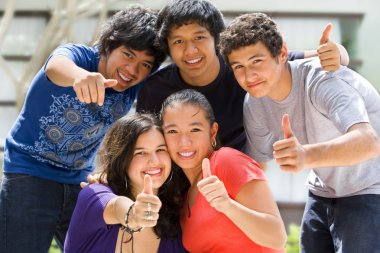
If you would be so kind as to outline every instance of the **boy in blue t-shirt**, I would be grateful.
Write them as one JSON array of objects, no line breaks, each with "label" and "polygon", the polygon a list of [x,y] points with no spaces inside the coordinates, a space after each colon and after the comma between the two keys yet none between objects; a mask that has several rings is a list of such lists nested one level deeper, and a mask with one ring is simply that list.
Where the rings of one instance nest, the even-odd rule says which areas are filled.
[{"label": "boy in blue t-shirt", "polygon": [[48,252],[53,235],[62,249],[62,247],[80,188],[79,183],[86,180],[87,175],[94,169],[94,155],[106,132],[113,123],[130,110],[138,94],[140,87],[139,83],[160,65],[166,56],[155,44],[156,34],[154,30],[157,14],[150,9],[140,6],[133,6],[118,12],[107,21],[94,48],[77,44],[69,44],[58,47],[49,57],[45,64],[33,79],[21,112],[6,139],[3,169],[4,173],[0,199],[0,252]]}]

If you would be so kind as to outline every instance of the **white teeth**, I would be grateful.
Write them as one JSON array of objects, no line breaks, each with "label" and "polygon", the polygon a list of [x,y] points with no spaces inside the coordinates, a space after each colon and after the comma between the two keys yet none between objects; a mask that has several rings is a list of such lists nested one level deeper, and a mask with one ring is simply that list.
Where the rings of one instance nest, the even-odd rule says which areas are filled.
[{"label": "white teeth", "polygon": [[189,157],[193,155],[195,153],[193,152],[181,152],[178,154],[182,155],[180,156]]},{"label": "white teeth", "polygon": [[154,175],[159,173],[162,171],[159,169],[155,170],[152,170],[144,171],[145,174]]},{"label": "white teeth", "polygon": [[202,58],[197,58],[197,59],[185,61],[188,63],[192,64],[200,62]]},{"label": "white teeth", "polygon": [[119,71],[119,75],[124,81],[129,82],[133,79],[130,79],[125,76],[120,72]]}]

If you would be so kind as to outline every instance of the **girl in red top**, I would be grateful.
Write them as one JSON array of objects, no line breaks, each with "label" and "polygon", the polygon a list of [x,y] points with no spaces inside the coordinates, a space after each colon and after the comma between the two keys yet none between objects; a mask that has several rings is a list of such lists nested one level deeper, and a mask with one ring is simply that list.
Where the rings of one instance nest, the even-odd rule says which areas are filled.
[{"label": "girl in red top", "polygon": [[190,183],[187,195],[187,199],[181,217],[181,223],[185,248],[191,252],[284,252],[284,247],[286,240],[286,233],[283,222],[266,180],[263,172],[255,161],[237,150],[226,148],[217,149],[216,140],[218,125],[215,121],[212,109],[206,98],[199,92],[192,90],[183,90],[169,96],[162,105],[161,116],[165,138],[171,158],[182,170]]}]

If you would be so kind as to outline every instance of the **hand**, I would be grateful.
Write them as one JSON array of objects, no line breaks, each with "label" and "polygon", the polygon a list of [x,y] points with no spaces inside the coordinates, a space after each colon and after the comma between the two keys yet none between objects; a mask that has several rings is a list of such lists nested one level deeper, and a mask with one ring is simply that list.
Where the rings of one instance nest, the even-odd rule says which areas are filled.
[{"label": "hand", "polygon": [[334,42],[328,39],[333,26],[330,22],[325,28],[320,39],[320,44],[317,50],[322,68],[324,70],[329,71],[333,71],[338,70],[341,64],[341,60],[340,51],[338,45]]},{"label": "hand", "polygon": [[275,159],[277,164],[279,165],[282,170],[290,172],[299,172],[303,170],[304,166],[305,155],[305,151],[302,145],[298,141],[293,132],[291,128],[289,117],[286,113],[282,119],[282,126],[284,134],[284,139],[276,142],[272,145],[274,150],[273,155]]},{"label": "hand", "polygon": [[83,188],[88,185],[91,184],[108,184],[108,183],[105,177],[101,177],[101,173],[96,173],[94,174],[89,174],[87,177],[87,182],[81,182],[80,184],[81,188]]},{"label": "hand", "polygon": [[[136,198],[135,204],[132,209],[129,218],[130,223],[129,225],[137,227],[139,226],[144,227],[154,227],[157,223],[159,216],[159,211],[162,205],[160,200],[153,192],[153,185],[151,177],[148,175],[144,175],[144,187],[142,193],[138,194]],[[147,217],[148,205],[150,205],[150,209],[151,217]]]},{"label": "hand", "polygon": [[112,87],[117,84],[117,80],[113,79],[105,79],[100,73],[88,72],[87,73],[79,76],[74,80],[73,87],[78,99],[83,103],[96,103],[100,106],[102,106],[104,102],[105,94],[105,88]]},{"label": "hand", "polygon": [[223,182],[219,180],[217,176],[211,175],[210,168],[210,163],[208,158],[204,158],[202,164],[203,179],[198,182],[197,186],[199,191],[205,198],[213,208],[220,212],[224,213],[229,209],[231,204],[231,200],[223,183]]}]

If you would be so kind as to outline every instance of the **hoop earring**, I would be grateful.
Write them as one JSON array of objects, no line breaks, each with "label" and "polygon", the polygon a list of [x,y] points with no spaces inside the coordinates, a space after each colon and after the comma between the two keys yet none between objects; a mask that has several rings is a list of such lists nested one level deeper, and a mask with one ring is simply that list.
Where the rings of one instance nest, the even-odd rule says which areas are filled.
[{"label": "hoop earring", "polygon": [[169,180],[168,178],[163,185],[166,185],[167,184],[172,180],[173,176],[173,171],[172,169],[169,176]]},{"label": "hoop earring", "polygon": [[211,145],[214,150],[216,149],[216,144],[217,146],[216,139],[215,137],[212,141]]}]

